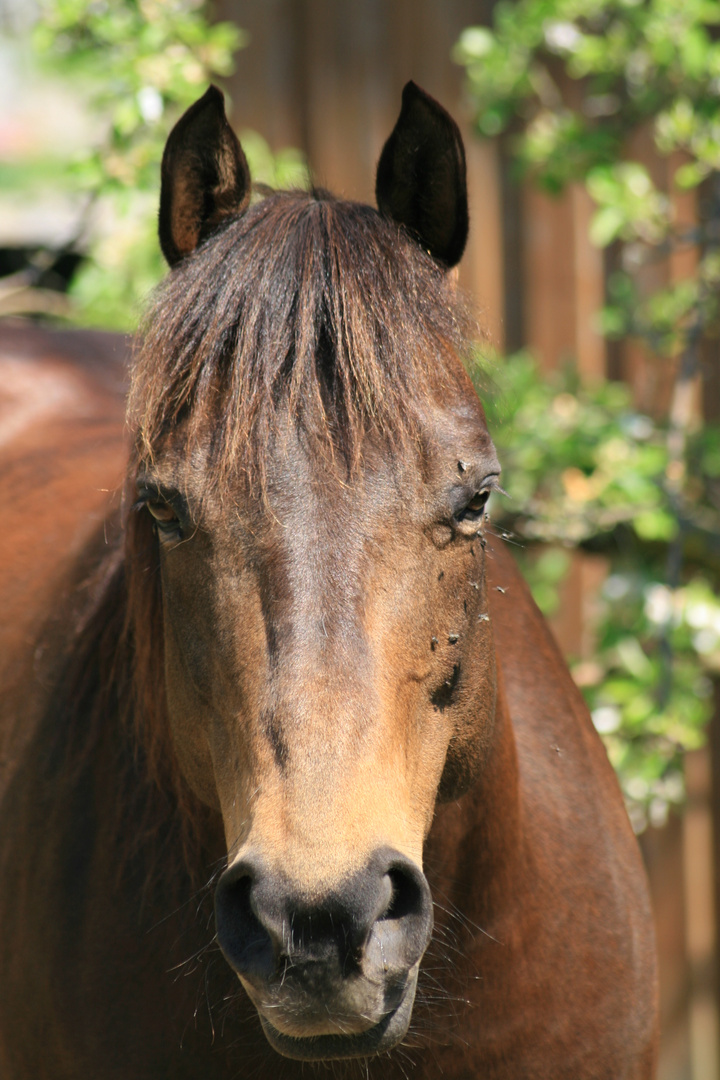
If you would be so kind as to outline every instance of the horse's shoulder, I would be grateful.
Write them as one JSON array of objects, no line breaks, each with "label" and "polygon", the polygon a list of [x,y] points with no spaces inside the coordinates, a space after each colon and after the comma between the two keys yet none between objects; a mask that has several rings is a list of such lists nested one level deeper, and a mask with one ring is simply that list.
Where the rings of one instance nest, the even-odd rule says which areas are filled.
[{"label": "horse's shoulder", "polygon": [[[549,627],[536,605],[507,546],[494,539],[487,547],[489,605],[500,672],[499,683],[511,721],[518,762],[521,834],[526,856],[516,903],[508,898],[506,918],[499,920],[496,937],[510,940],[521,925],[526,932],[522,953],[533,983],[546,989],[522,1018],[524,1038],[534,1025],[552,1041],[566,1037],[552,1027],[559,1016],[569,1031],[584,1030],[583,1040],[572,1044],[578,1054],[601,1052],[613,1065],[598,1066],[598,1075],[616,1075],[629,1046],[645,1047],[654,1030],[654,942],[646,883],[639,855],[614,774],[579,689],[575,685]],[[565,995],[578,954],[598,972],[592,989],[574,987],[572,1000]],[[617,1029],[618,1039],[603,1044],[603,1031]]]},{"label": "horse's shoulder", "polygon": [[0,534],[0,589],[4,598],[3,625],[12,624],[17,617],[13,597],[27,605],[56,567],[80,551],[121,481],[127,453],[123,438],[124,416],[124,372],[123,339],[115,335],[41,330],[32,326],[0,324],[0,494],[4,518]]}]

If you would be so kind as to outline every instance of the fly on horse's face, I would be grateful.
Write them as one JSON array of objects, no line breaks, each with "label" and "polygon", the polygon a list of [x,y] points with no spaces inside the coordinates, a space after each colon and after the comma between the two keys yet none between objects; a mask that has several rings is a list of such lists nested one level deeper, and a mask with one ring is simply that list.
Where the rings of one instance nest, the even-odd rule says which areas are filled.
[{"label": "fly on horse's face", "polygon": [[[217,940],[258,1010],[270,1045],[290,1058],[360,1057],[393,1046],[408,1030],[420,961],[432,935],[432,903],[421,860],[437,797],[455,797],[470,785],[493,738],[495,671],[485,587],[483,524],[486,500],[500,472],[479,402],[456,357],[440,358],[436,341],[419,345],[448,370],[417,407],[402,454],[387,427],[364,416],[361,450],[353,467],[317,441],[312,420],[328,414],[334,383],[314,374],[322,405],[278,406],[262,439],[262,490],[242,464],[226,471],[222,485],[208,485],[214,445],[212,429],[190,441],[181,414],[140,462],[137,474],[138,502],[154,520],[160,555],[168,716],[181,771],[200,799],[222,811],[229,861],[216,892]],[[378,229],[390,229],[408,260],[418,238],[417,264],[450,267],[460,258],[467,228],[462,145],[456,127],[439,106],[411,84],[405,91],[402,114],[380,160],[378,186]],[[170,138],[164,161],[161,237],[168,260],[203,277],[203,237],[246,208],[250,189],[244,157],[225,120],[220,95],[212,89],[182,120]],[[230,245],[233,228],[246,229],[238,246],[257,244],[258,229],[226,223],[221,242]],[[302,222],[325,212],[311,196],[303,196]],[[369,310],[374,307],[372,275],[368,269]],[[350,357],[362,374],[363,355]]]}]

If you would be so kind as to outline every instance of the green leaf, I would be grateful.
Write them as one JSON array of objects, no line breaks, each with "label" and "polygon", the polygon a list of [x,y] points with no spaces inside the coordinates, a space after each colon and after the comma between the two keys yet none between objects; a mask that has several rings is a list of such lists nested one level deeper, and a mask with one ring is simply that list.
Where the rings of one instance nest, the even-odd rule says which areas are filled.
[{"label": "green leaf", "polygon": [[660,509],[655,509],[643,512],[633,517],[632,523],[636,533],[641,539],[649,541],[670,541],[677,535],[677,520],[667,511]]},{"label": "green leaf", "polygon": [[458,63],[467,63],[485,58],[495,47],[495,39],[491,31],[484,27],[474,26],[466,29],[462,32],[455,47],[454,57]]},{"label": "green leaf", "polygon": [[690,189],[695,187],[704,181],[708,174],[708,168],[697,162],[688,162],[677,169],[674,175],[674,182],[676,186],[682,189]]},{"label": "green leaf", "polygon": [[625,216],[617,206],[608,205],[602,207],[593,215],[590,226],[590,240],[597,247],[605,247],[619,236],[625,224]]}]

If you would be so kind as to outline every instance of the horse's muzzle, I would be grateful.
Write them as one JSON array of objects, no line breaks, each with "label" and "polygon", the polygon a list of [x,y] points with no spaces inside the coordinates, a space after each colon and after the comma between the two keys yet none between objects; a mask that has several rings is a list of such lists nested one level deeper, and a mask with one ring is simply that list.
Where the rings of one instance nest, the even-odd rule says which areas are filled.
[{"label": "horse's muzzle", "polygon": [[267,1038],[277,1051],[289,1057],[315,1060],[369,1055],[389,1048],[403,1038],[410,1020],[419,964],[432,933],[432,905],[428,884],[419,867],[398,852],[385,848],[375,851],[364,871],[354,874],[313,902],[302,895],[283,874],[270,871],[258,857],[246,856],[227,869],[217,885],[215,903],[217,934],[220,947],[258,1009]]}]

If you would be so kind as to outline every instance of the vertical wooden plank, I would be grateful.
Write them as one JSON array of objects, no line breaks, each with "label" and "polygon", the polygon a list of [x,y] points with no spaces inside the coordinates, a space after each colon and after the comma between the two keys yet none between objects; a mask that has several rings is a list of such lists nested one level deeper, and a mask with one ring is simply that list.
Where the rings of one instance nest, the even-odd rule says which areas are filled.
[{"label": "vertical wooden plank", "polygon": [[502,228],[503,322],[505,347],[508,353],[514,353],[527,345],[526,319],[526,280],[527,260],[525,256],[525,212],[524,191],[513,175],[512,162],[506,145],[501,144],[499,151],[499,167],[501,198]]},{"label": "vertical wooden plank", "polygon": [[575,308],[575,346],[578,372],[583,382],[598,383],[606,377],[606,352],[604,339],[597,329],[597,319],[604,303],[604,268],[603,253],[590,242],[589,229],[594,209],[594,204],[583,185],[573,184],[570,190],[570,197],[572,208]]},{"label": "vertical wooden plank", "polygon": [[570,559],[570,567],[559,591],[559,608],[549,621],[561,651],[567,659],[588,660],[593,656],[595,645],[595,628],[597,620],[600,592],[609,568],[608,560],[603,556],[586,553],[576,549],[568,552]]},{"label": "vertical wooden plank", "polygon": [[307,151],[316,184],[332,188],[340,195],[355,196],[354,178],[359,173],[355,138],[349,127],[347,96],[340,93],[338,62],[351,63],[338,21],[338,8],[345,6],[326,0],[306,0],[303,6],[305,28],[303,61],[306,107]]},{"label": "vertical wooden plank", "polygon": [[543,370],[550,371],[576,358],[576,317],[574,287],[575,254],[572,204],[568,195],[558,199],[551,198],[528,184],[523,193],[525,229],[524,259],[525,265],[525,324],[527,345],[537,354]]},{"label": "vertical wooden plank", "polygon": [[220,0],[215,11],[217,20],[230,20],[249,33],[249,44],[238,53],[235,72],[226,82],[232,101],[232,122],[237,129],[252,128],[261,134],[275,151],[286,146],[304,147],[302,100],[300,81],[301,38],[298,32],[296,0]]},{"label": "vertical wooden plank", "polygon": [[[580,185],[573,185],[559,198],[552,199],[529,184],[524,192],[526,268],[525,275],[525,318],[528,345],[537,352],[544,370],[551,370],[569,363],[574,365],[582,377],[592,381],[605,376],[604,346],[594,330],[593,320],[603,301],[604,277],[602,258],[591,246],[587,233],[593,205]],[[564,95],[576,107],[581,106],[578,82],[561,74],[559,78]]]},{"label": "vertical wooden plank", "polygon": [[[666,391],[671,420],[683,426],[684,418],[689,416],[693,424],[701,424],[703,415],[703,378],[700,366],[691,386],[687,387],[684,394],[680,385],[672,386],[672,378],[678,365],[668,371],[668,385]],[[693,230],[698,225],[697,189],[683,191],[672,186],[675,170],[687,160],[685,154],[675,153],[667,161],[667,180],[669,184],[676,232],[683,233]],[[675,285],[694,277],[698,269],[699,250],[697,245],[689,243],[671,249],[668,261],[668,276],[670,284]]]},{"label": "vertical wooden plank", "polygon": [[602,253],[590,243],[588,231],[594,206],[582,185],[574,185],[560,198],[554,199],[529,186],[524,190],[525,246],[525,322],[527,343],[538,355],[544,370],[552,370],[566,363],[574,363],[583,380],[598,381],[605,377],[606,367],[605,342],[596,329],[596,320],[604,301],[604,270]]},{"label": "vertical wooden plank", "polygon": [[[720,837],[720,680],[716,677],[713,681],[713,713],[709,727],[710,780],[712,827],[713,844],[712,848],[713,858],[712,869],[715,927],[715,999],[717,1008],[717,996],[720,983],[720,958],[717,953],[720,942],[720,860],[718,856],[718,845]],[[720,1044],[717,1052],[720,1056]]]},{"label": "vertical wooden plank", "polygon": [[583,630],[583,590],[582,553],[574,550],[567,553],[570,558],[569,569],[559,588],[559,608],[548,621],[561,651],[566,658],[580,659],[580,646]]},{"label": "vertical wooden plank", "polygon": [[690,1052],[688,1020],[689,977],[685,937],[683,822],[679,816],[672,814],[663,829],[650,827],[640,838],[641,847],[648,874],[654,915],[658,949],[660,993],[660,1019],[661,1041],[658,1080],[690,1080]]},{"label": "vertical wooden plank", "polygon": [[714,972],[716,939],[715,928],[713,866],[713,835],[710,802],[711,765],[709,751],[705,749],[688,753],[684,762],[688,802],[683,819],[686,938],[692,990],[689,1011],[692,1080],[720,1080],[718,1017],[715,1000]]},{"label": "vertical wooden plank", "polygon": [[[669,403],[669,381],[672,377],[673,365],[649,354],[644,344],[635,338],[621,344],[622,362],[621,366],[623,380],[631,386],[635,403],[639,409],[652,415],[659,415],[666,411]],[[648,125],[635,133],[628,142],[627,158],[638,161],[646,167],[655,185],[662,191],[667,191],[667,161],[660,158],[655,148],[652,129]],[[654,259],[645,263],[635,275],[641,296],[646,296],[666,286],[668,282],[668,261]]]},{"label": "vertical wooden plank", "polygon": [[305,82],[307,89],[308,151],[317,180],[339,194],[372,203],[374,199],[374,171],[380,148],[390,129],[385,123],[386,103],[389,97],[391,39],[387,32],[388,12],[380,0],[364,0],[361,4],[343,0],[305,0],[306,33]]},{"label": "vertical wooden plank", "polygon": [[471,231],[466,254],[461,264],[460,283],[476,299],[483,328],[487,333],[491,346],[501,352],[505,346],[504,323],[504,282],[502,216],[499,153],[497,143],[481,142],[471,134],[466,139]]},{"label": "vertical wooden plank", "polygon": [[[678,152],[671,154],[667,162],[666,181],[672,201],[675,227],[679,232],[686,232],[695,228],[698,223],[697,189],[682,190],[674,186],[673,179],[678,168],[688,160],[687,155]],[[669,278],[673,283],[692,278],[697,270],[699,254],[697,245],[693,243],[686,243],[671,250],[669,258]]]}]

